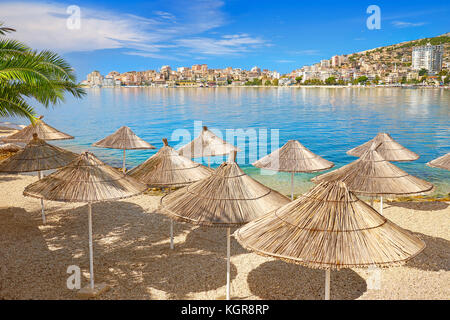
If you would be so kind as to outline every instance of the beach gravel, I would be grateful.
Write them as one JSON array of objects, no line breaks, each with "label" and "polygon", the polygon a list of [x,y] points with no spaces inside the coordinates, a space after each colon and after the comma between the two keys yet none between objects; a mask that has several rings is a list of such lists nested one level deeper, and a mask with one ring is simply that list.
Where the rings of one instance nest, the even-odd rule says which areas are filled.
[{"label": "beach gravel", "polygon": [[[104,282],[111,286],[110,290],[96,299],[221,299],[225,296],[226,274],[226,229],[201,228],[175,222],[175,250],[169,250],[169,219],[156,211],[161,196],[142,195],[119,201],[97,203],[93,205],[94,261],[96,282]],[[47,224],[42,226],[39,200],[22,196],[25,186],[37,180],[37,176],[25,175],[0,175],[0,299],[78,299],[77,292],[66,287],[68,266],[75,265],[81,267],[81,287],[89,283],[88,237],[87,206],[81,203],[46,202]],[[450,299],[450,202],[426,202],[401,202],[385,203],[384,213],[387,218],[422,238],[427,246],[423,252],[404,266],[381,270],[347,269],[331,273],[331,299]],[[323,299],[324,283],[324,271],[306,268],[250,253],[232,239],[231,246],[231,294],[234,299]]]}]

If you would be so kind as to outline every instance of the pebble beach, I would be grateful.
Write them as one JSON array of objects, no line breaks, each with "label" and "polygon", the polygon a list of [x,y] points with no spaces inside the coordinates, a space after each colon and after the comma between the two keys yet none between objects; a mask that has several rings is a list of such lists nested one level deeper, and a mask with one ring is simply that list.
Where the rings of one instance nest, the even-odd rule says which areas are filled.
[{"label": "pebble beach", "polygon": [[[202,228],[175,222],[175,250],[169,250],[169,219],[157,211],[161,196],[145,194],[119,201],[97,203],[93,206],[94,260],[96,283],[104,282],[112,288],[95,299],[224,299],[226,282],[226,230],[217,228]],[[77,291],[67,289],[66,282],[68,277],[67,268],[73,264],[81,268],[81,286],[87,285],[89,280],[88,232],[86,204],[46,202],[47,224],[42,224],[39,200],[22,196],[23,188],[36,180],[37,176],[1,174],[0,180],[0,299],[78,299]],[[426,247],[423,252],[403,266],[376,271],[364,269],[346,269],[331,273],[331,299],[450,299],[450,202],[438,201],[410,201],[406,202],[386,202],[383,213],[386,217],[400,226],[412,232],[425,241]],[[324,285],[324,272],[287,263],[248,252],[232,238],[231,247],[231,299],[263,299],[318,300],[323,299]]]}]

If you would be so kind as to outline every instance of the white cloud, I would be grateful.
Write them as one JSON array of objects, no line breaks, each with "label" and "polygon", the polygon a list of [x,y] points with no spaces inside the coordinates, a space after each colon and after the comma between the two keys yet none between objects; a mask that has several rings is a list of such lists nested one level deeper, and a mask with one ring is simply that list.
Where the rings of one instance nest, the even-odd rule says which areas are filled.
[{"label": "white cloud", "polygon": [[281,59],[283,60],[278,60],[275,62],[282,63],[293,63],[297,61],[292,60],[287,60]]},{"label": "white cloud", "polygon": [[399,28],[415,27],[422,26],[426,24],[425,22],[419,22],[415,23],[402,21],[395,21],[391,23],[396,27]]},{"label": "white cloud", "polygon": [[204,37],[181,39],[177,40],[176,42],[179,46],[188,48],[191,52],[212,55],[233,55],[249,51],[250,49],[254,49],[268,44],[265,40],[258,38],[254,38],[246,34],[239,34],[237,35],[225,35],[218,39]]},{"label": "white cloud", "polygon": [[50,49],[59,52],[91,51],[105,49],[126,49],[125,54],[162,59],[170,58],[176,61],[178,53],[183,54],[187,52],[214,55],[234,54],[254,49],[266,42],[262,39],[243,34],[221,36],[217,34],[212,35],[211,30],[226,24],[226,19],[221,10],[224,2],[217,0],[191,0],[183,7],[179,16],[173,13],[164,11],[154,11],[150,17],[119,13],[81,6],[81,29],[70,30],[67,26],[67,20],[69,16],[66,5],[54,3],[20,2],[16,1],[0,3],[0,13],[8,12],[4,19],[5,25],[13,27],[18,30],[10,36],[27,43],[30,47],[37,49]]},{"label": "white cloud", "polygon": [[291,54],[298,55],[305,55],[312,56],[319,55],[320,53],[320,51],[315,49],[308,49],[304,50],[292,51]]}]

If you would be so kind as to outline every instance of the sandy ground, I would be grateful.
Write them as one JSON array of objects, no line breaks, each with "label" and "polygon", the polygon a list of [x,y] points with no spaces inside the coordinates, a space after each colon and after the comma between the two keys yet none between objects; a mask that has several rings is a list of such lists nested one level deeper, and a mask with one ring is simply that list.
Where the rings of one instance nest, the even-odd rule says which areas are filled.
[{"label": "sandy ground", "polygon": [[[96,283],[105,282],[112,287],[100,299],[223,299],[225,294],[226,268],[226,231],[222,229],[199,228],[179,223],[175,224],[175,250],[169,250],[169,218],[155,212],[160,197],[144,195],[120,201],[93,204],[94,255]],[[39,200],[23,197],[22,192],[25,186],[37,180],[36,176],[0,175],[0,299],[77,299],[77,292],[66,288],[67,268],[71,265],[78,265],[82,271],[82,286],[88,285],[89,278],[87,207],[83,204],[47,202],[47,225],[42,225]],[[387,217],[404,228],[413,231],[426,242],[427,248],[417,257],[404,266],[378,271],[369,271],[362,269],[348,269],[331,273],[331,299],[450,299],[450,203],[442,202],[386,203],[384,212]],[[286,263],[247,252],[232,238],[231,258],[232,298],[237,299],[323,299],[324,283],[324,272]],[[380,276],[377,282],[377,272]]]}]

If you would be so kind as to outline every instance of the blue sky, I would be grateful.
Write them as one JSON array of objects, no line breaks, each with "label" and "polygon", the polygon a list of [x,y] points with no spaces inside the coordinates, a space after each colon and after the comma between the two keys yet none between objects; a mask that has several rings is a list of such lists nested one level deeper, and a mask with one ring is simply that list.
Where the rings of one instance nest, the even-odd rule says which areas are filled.
[{"label": "blue sky", "polygon": [[[409,40],[439,35],[450,31],[450,5],[448,0],[420,1],[272,1],[234,0],[226,1],[212,0],[116,1],[112,0],[82,1],[0,1],[0,20],[18,30],[13,36],[38,49],[52,49],[62,54],[76,68],[79,79],[84,79],[87,73],[95,69],[105,74],[113,69],[122,72],[133,70],[159,69],[163,65],[170,64],[173,68],[206,62],[211,68],[238,67],[249,69],[255,65],[284,73],[307,64],[311,64],[338,54],[346,54]],[[370,14],[365,12],[370,5],[378,5],[381,11],[381,30],[369,30],[365,24]],[[80,7],[80,28],[67,28],[68,16],[67,9],[71,4]]]}]

